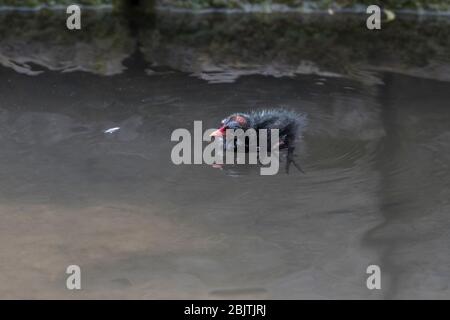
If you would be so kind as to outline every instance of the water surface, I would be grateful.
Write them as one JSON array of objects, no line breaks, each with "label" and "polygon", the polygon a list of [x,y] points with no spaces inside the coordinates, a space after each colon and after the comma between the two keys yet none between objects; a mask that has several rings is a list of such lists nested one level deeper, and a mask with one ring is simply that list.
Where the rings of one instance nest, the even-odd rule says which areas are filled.
[{"label": "water surface", "polygon": [[[187,50],[181,57],[161,60],[168,49],[162,45],[145,50],[145,42],[140,39],[141,51],[136,53],[136,40],[131,33],[125,33],[123,42],[113,42],[125,53],[117,59],[100,57],[108,68],[90,69],[86,66],[99,66],[89,58],[41,59],[48,54],[36,50],[35,44],[55,41],[45,37],[23,45],[23,58],[18,65],[18,43],[0,46],[4,58],[0,72],[0,256],[0,298],[258,298],[291,299],[316,298],[450,298],[450,264],[450,218],[450,144],[449,83],[442,76],[369,70],[354,64],[350,75],[333,68],[301,74],[279,74],[243,71],[236,77],[236,65],[226,64],[220,55],[212,56],[222,65],[218,82],[203,77],[205,65],[195,65]],[[222,118],[231,112],[281,106],[309,114],[309,125],[298,147],[298,158],[307,174],[281,172],[275,176],[260,176],[258,167],[247,166],[221,170],[204,165],[173,165],[170,159],[172,130],[179,128],[191,129],[195,120],[202,120],[206,128],[215,127]],[[70,263],[81,266],[83,291],[71,292],[65,288],[65,269]],[[378,264],[382,271],[382,290],[369,291],[366,286],[366,266]],[[100,42],[90,40],[90,53],[114,54],[109,50],[96,51]],[[370,76],[377,81],[363,81],[354,74]],[[103,131],[120,126],[119,131],[107,135]],[[191,69],[177,68],[174,61],[182,62]],[[448,60],[436,58],[444,69]],[[41,71],[31,75],[23,70]],[[379,56],[377,64],[387,62]],[[257,65],[268,67],[262,59]],[[188,39],[181,44],[190,47]]]}]

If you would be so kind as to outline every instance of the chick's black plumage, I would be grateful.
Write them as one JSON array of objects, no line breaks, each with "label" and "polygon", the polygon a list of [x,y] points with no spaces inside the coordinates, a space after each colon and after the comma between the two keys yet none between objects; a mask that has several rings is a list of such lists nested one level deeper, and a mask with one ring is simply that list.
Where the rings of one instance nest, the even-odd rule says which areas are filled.
[{"label": "chick's black plumage", "polygon": [[[224,136],[226,129],[243,129],[244,131],[248,129],[254,129],[257,131],[260,129],[266,129],[269,131],[273,129],[279,129],[279,140],[278,145],[279,149],[287,149],[287,157],[286,170],[288,173],[291,162],[299,170],[303,172],[300,166],[293,159],[294,156],[295,144],[301,135],[307,124],[307,118],[305,114],[300,114],[293,111],[280,108],[276,109],[272,109],[256,111],[252,111],[248,113],[235,113],[222,120],[221,127],[212,134],[214,136]],[[271,144],[269,140],[268,142],[269,149]],[[270,134],[268,131],[268,139],[270,139]]]}]

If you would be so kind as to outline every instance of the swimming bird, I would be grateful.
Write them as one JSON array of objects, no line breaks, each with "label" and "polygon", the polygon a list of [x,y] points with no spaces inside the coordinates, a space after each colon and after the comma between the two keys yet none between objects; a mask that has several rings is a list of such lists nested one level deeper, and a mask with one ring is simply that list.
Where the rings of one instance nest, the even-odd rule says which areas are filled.
[{"label": "swimming bird", "polygon": [[[305,114],[300,114],[296,112],[282,108],[275,109],[259,110],[244,113],[235,113],[230,115],[221,121],[221,126],[210,135],[222,138],[225,134],[227,129],[241,129],[243,130],[254,129],[258,132],[259,129],[266,129],[269,131],[272,129],[279,129],[279,142],[277,142],[279,149],[287,149],[287,153],[286,172],[289,173],[289,168],[291,163],[300,171],[304,173],[301,167],[294,160],[294,154],[295,146],[307,124],[307,118]],[[268,142],[268,149],[271,145],[270,140]],[[268,133],[268,141],[270,138],[270,133]]]}]

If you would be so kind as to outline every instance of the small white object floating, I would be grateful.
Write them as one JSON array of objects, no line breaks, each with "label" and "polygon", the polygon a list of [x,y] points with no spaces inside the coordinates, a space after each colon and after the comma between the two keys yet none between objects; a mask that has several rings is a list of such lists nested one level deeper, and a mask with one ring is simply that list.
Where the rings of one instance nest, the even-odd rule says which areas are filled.
[{"label": "small white object floating", "polygon": [[114,128],[110,128],[104,131],[105,134],[111,134],[121,129],[119,128],[121,127],[112,127]]}]

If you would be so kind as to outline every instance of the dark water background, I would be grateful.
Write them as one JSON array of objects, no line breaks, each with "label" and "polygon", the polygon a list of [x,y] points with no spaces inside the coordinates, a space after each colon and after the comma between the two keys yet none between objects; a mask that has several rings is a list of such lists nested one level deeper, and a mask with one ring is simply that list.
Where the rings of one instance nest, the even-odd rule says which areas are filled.
[{"label": "dark water background", "polygon": [[[341,49],[352,55],[351,45],[336,46],[333,54],[315,55],[311,49],[306,70],[301,50],[288,42],[270,57],[270,48],[255,40],[255,46],[268,47],[261,56],[248,56],[236,49],[214,51],[218,43],[196,24],[209,18],[196,17],[195,32],[181,38],[168,34],[165,17],[138,30],[110,23],[108,14],[91,20],[106,26],[102,37],[93,33],[73,42],[55,26],[35,32],[13,24],[0,41],[0,284],[0,298],[269,298],[282,299],[317,298],[450,298],[450,265],[450,122],[447,42],[437,37],[418,51],[427,58],[395,61],[388,54],[372,57],[370,46],[365,55],[330,64]],[[201,120],[208,129],[229,113],[281,105],[308,114],[310,123],[299,148],[299,158],[307,175],[293,171],[290,175],[260,176],[256,167],[243,167],[230,171],[215,169],[206,165],[174,166],[170,159],[172,130],[192,127],[194,120]],[[65,289],[65,268],[71,264],[81,265],[83,291],[71,292]],[[382,270],[382,291],[366,289],[366,266],[377,263]],[[46,26],[49,20],[34,15],[27,23]],[[19,18],[3,15],[1,26]],[[104,129],[121,127],[115,134],[104,134]],[[313,40],[304,44],[324,52]],[[332,43],[346,43],[343,34]],[[448,27],[445,21],[428,25]],[[338,21],[327,26],[340,29]],[[232,48],[232,40],[222,46]]]}]

